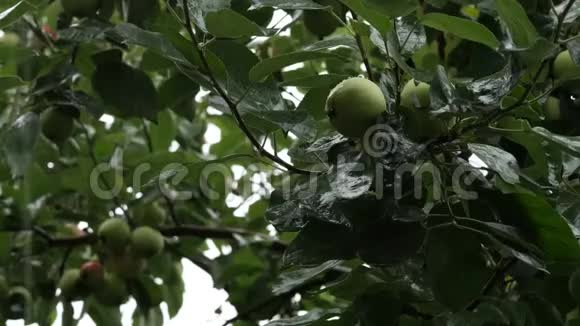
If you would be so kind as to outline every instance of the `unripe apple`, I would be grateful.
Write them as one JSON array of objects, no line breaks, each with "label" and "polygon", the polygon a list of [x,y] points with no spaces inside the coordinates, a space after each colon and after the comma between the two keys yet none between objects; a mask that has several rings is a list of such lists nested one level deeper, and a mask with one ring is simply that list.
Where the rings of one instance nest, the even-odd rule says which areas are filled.
[{"label": "unripe apple", "polygon": [[81,267],[80,272],[80,276],[83,283],[90,288],[93,289],[100,287],[102,285],[104,278],[104,268],[102,264],[98,261],[91,261],[84,263]]},{"label": "unripe apple", "polygon": [[341,82],[331,91],[326,103],[326,112],[329,117],[332,124],[340,133],[347,137],[356,138],[363,137],[368,128],[375,123],[377,119],[382,113],[386,112],[386,101],[384,95],[379,87],[371,81],[366,79],[357,77],[348,79]]},{"label": "unripe apple", "polygon": [[406,108],[430,108],[430,85],[426,83],[420,82],[416,82],[412,79],[405,85],[401,93],[401,105]]},{"label": "unripe apple", "polygon": [[58,287],[61,291],[61,295],[68,300],[72,300],[82,298],[88,294],[87,287],[83,283],[81,279],[81,273],[79,269],[69,269],[64,272],[58,284]]},{"label": "unripe apple", "polygon": [[32,303],[32,297],[28,289],[21,286],[17,286],[10,289],[7,301],[8,302],[5,307],[6,317],[9,319],[21,319],[25,317],[30,310],[30,306]]},{"label": "unripe apple", "polygon": [[[556,58],[553,64],[553,74],[556,79],[566,79],[580,75],[580,66],[576,65],[572,59],[571,55],[569,51],[562,51]],[[564,81],[563,88],[575,94],[580,94],[580,80],[574,80]]]},{"label": "unripe apple", "polygon": [[135,207],[133,216],[136,223],[143,226],[157,227],[161,225],[165,222],[166,218],[166,214],[162,207],[161,207],[156,203],[152,203],[145,205],[140,205]]},{"label": "unripe apple", "polygon": [[[320,38],[327,36],[333,33],[341,24],[333,14],[327,11],[321,10],[305,10],[303,18],[304,22],[304,25],[308,31]],[[340,2],[333,0],[318,0],[317,2],[321,5],[332,7],[332,11],[339,17],[343,15],[343,8]]]},{"label": "unripe apple", "polygon": [[547,120],[554,121],[563,119],[562,118],[562,113],[560,105],[560,99],[556,97],[550,96],[546,101],[544,105],[544,114]]},{"label": "unripe apple", "polygon": [[42,113],[42,132],[46,138],[58,145],[62,144],[71,137],[74,129],[74,118],[65,108],[52,108]]},{"label": "unripe apple", "polygon": [[106,248],[116,253],[123,252],[129,243],[131,236],[131,231],[127,223],[119,218],[112,218],[107,220],[101,224],[98,230],[98,234],[99,238]]},{"label": "unripe apple", "polygon": [[571,276],[569,280],[568,286],[571,296],[575,299],[577,303],[580,303],[580,269],[574,272]]},{"label": "unripe apple", "polygon": [[115,255],[109,256],[105,262],[105,267],[107,271],[112,273],[124,279],[134,279],[138,277],[141,272],[145,269],[146,265],[145,259],[138,257],[128,250],[127,252],[121,255]]},{"label": "unripe apple", "polygon": [[20,44],[20,37],[15,33],[9,32],[5,32],[0,38],[0,46],[14,47]]},{"label": "unripe apple", "polygon": [[61,0],[62,8],[63,6],[64,11],[70,15],[78,17],[90,17],[95,16],[100,7],[100,0]]},{"label": "unripe apple", "polygon": [[149,258],[162,252],[164,245],[164,239],[162,234],[158,231],[150,227],[144,226],[138,228],[133,231],[131,238],[131,247],[134,253],[141,257]]},{"label": "unripe apple", "polygon": [[98,302],[104,305],[109,306],[118,306],[123,304],[128,300],[129,294],[125,281],[116,275],[107,273],[104,277],[104,281],[102,286],[95,291],[94,295]]},{"label": "unripe apple", "polygon": [[567,50],[562,52],[558,55],[554,61],[553,66],[553,71],[554,77],[558,79],[566,77],[570,72],[577,68],[576,64],[573,61],[570,52]]}]

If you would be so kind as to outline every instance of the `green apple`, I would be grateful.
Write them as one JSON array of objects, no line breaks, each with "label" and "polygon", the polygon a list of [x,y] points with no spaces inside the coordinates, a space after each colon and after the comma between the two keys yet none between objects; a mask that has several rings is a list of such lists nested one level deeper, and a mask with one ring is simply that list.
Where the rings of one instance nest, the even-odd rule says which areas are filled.
[{"label": "green apple", "polygon": [[58,284],[58,287],[61,291],[61,295],[68,300],[80,299],[84,297],[88,294],[88,287],[84,283],[81,278],[81,271],[78,269],[67,269],[63,274]]},{"label": "green apple", "polygon": [[[341,24],[334,15],[330,12],[322,10],[305,10],[303,18],[304,25],[309,32],[321,38],[325,37],[333,33]],[[340,2],[333,0],[318,0],[317,3],[326,6],[331,6],[334,13],[339,17],[343,15],[343,8]]]},{"label": "green apple", "polygon": [[141,257],[149,258],[162,252],[164,245],[164,239],[162,234],[158,231],[152,228],[147,226],[143,226],[138,228],[134,230],[131,236],[131,247],[134,253]]},{"label": "green apple", "polygon": [[401,93],[401,105],[406,108],[420,108],[425,109],[430,107],[430,85],[426,83],[422,82],[417,82],[412,79],[405,85]]},{"label": "green apple", "polygon": [[157,227],[163,224],[166,220],[166,213],[160,205],[156,203],[152,203],[144,205],[140,205],[136,207],[133,212],[133,217],[136,223],[136,224],[144,226]]},{"label": "green apple", "polygon": [[547,120],[554,121],[563,119],[562,118],[562,113],[560,105],[560,101],[558,97],[549,96],[544,105],[544,114]]},{"label": "green apple", "polygon": [[107,271],[112,273],[124,279],[134,279],[138,277],[141,272],[145,269],[146,265],[146,261],[142,258],[137,256],[130,251],[129,251],[121,255],[112,255],[108,257],[105,262],[105,267]]},{"label": "green apple", "polygon": [[577,95],[580,95],[580,79],[574,79],[580,77],[580,67],[574,63],[574,62],[569,51],[562,51],[556,58],[553,64],[553,74],[556,79],[571,79],[564,82],[562,86],[565,89]]},{"label": "green apple", "polygon": [[326,112],[329,117],[331,124],[342,134],[347,137],[354,138],[358,138],[363,137],[368,128],[374,124],[379,116],[386,112],[387,104],[382,90],[373,82],[364,78],[357,77],[344,80],[335,87],[330,93],[326,103]]},{"label": "green apple", "polygon": [[42,113],[42,132],[47,139],[58,145],[62,144],[71,137],[74,129],[74,118],[68,110],[64,108],[52,108]]},{"label": "green apple", "polygon": [[109,306],[118,306],[124,303],[128,300],[129,294],[125,281],[114,274],[107,273],[104,277],[104,281],[102,286],[94,292],[94,296],[98,302],[104,305]]},{"label": "green apple", "polygon": [[96,15],[99,9],[101,4],[101,0],[61,0],[62,8],[63,6],[64,11],[70,15],[78,17],[91,17]]},{"label": "green apple", "polygon": [[131,235],[131,231],[127,223],[123,220],[119,218],[111,218],[102,223],[99,227],[98,232],[98,236],[104,246],[113,252],[118,253],[125,251],[126,248],[130,241]]}]

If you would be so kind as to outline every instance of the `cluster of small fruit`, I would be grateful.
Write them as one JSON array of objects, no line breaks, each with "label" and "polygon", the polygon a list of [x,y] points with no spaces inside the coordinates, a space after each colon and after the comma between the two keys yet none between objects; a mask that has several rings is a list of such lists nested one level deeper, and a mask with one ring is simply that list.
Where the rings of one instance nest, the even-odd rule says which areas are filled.
[{"label": "cluster of small fruit", "polygon": [[[385,113],[387,107],[385,97],[380,87],[371,81],[363,78],[351,78],[342,82],[331,91],[326,103],[326,111],[334,127],[343,135],[350,138],[359,138],[364,137],[367,130],[374,123],[381,114]],[[432,116],[429,111],[431,106],[430,93],[430,84],[409,80],[401,91],[399,114],[404,117],[407,133],[410,138],[418,141],[441,136],[449,131],[451,121]]]},{"label": "cluster of small fruit", "polygon": [[64,299],[72,301],[82,299],[92,295],[97,301],[104,305],[115,306],[122,305],[129,297],[129,292],[127,281],[137,277],[144,269],[148,259],[162,252],[164,248],[164,237],[159,231],[149,226],[141,226],[131,230],[129,226],[124,220],[117,218],[107,220],[101,224],[98,230],[99,244],[102,248],[104,253],[102,258],[103,263],[99,260],[87,262],[79,268],[72,268],[65,271],[62,276],[58,286]]},{"label": "cluster of small fruit", "polygon": [[[374,124],[379,116],[386,111],[386,102],[382,91],[375,83],[363,78],[351,78],[342,82],[331,91],[326,103],[326,111],[333,126],[343,135],[350,138],[362,138],[369,127]],[[405,122],[405,129],[408,137],[416,141],[422,141],[439,137],[447,134],[455,122],[454,118],[443,118],[433,116],[429,111],[431,107],[430,88],[429,84],[410,79],[403,88],[400,95],[400,106],[397,113],[403,117]],[[564,51],[558,55],[552,68],[552,74],[556,84],[561,86],[547,100],[544,105],[544,115],[548,121],[553,121],[565,119],[570,120],[571,115],[570,108],[575,107],[575,103],[570,100],[570,96],[580,96],[580,82],[573,79],[580,73],[580,67],[573,62],[569,51]],[[561,101],[562,97],[567,101],[565,106]],[[560,93],[559,97],[553,96]]]}]

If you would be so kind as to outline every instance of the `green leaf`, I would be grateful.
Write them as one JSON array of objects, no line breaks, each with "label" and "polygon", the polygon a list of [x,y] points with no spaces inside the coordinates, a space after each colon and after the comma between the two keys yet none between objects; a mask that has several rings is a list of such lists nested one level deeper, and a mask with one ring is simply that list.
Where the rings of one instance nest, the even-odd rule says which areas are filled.
[{"label": "green leaf", "polygon": [[153,150],[157,152],[166,152],[169,148],[176,136],[177,132],[175,123],[174,118],[171,113],[171,111],[165,110],[160,112],[158,116],[158,120],[157,124],[151,125],[149,130],[152,143]]},{"label": "green leaf", "polygon": [[0,13],[0,29],[5,28],[13,23],[18,20],[18,19],[29,11],[33,10],[35,8],[28,1],[22,0],[10,7],[1,12]]},{"label": "green leaf", "polygon": [[348,78],[352,76],[333,74],[326,74],[324,75],[318,75],[307,77],[290,80],[285,81],[279,84],[282,86],[291,86],[305,88],[311,88],[334,87],[343,80]]},{"label": "green leaf", "polygon": [[121,315],[120,311],[118,307],[107,307],[100,304],[94,299],[89,299],[86,303],[86,310],[88,314],[97,326],[122,326],[121,319]]},{"label": "green leaf", "polygon": [[570,155],[574,155],[576,157],[580,156],[580,137],[572,137],[559,135],[552,133],[544,128],[540,127],[536,127],[531,130],[540,136],[545,140],[558,147],[559,149],[569,153]]},{"label": "green leaf", "polygon": [[323,319],[327,320],[340,314],[341,311],[338,309],[325,310],[321,309],[315,309],[302,316],[300,316],[272,321],[264,325],[267,326],[304,326],[311,325],[315,322]]},{"label": "green leaf", "polygon": [[0,76],[0,92],[13,88],[25,85],[26,84],[20,77],[16,76]]},{"label": "green leaf", "polygon": [[109,112],[114,115],[121,117],[142,117],[154,121],[156,120],[159,107],[158,95],[153,83],[147,74],[140,70],[135,69],[123,63],[108,63],[98,65],[97,69],[92,78],[92,84],[95,91],[99,94],[103,101],[110,108]]},{"label": "green leaf", "polygon": [[252,68],[249,74],[250,80],[257,82],[263,81],[271,74],[281,70],[281,69],[294,64],[312,60],[330,58],[336,57],[336,55],[322,52],[312,51],[302,51],[300,52],[295,52],[267,59],[261,61]]},{"label": "green leaf", "polygon": [[479,238],[481,234],[452,225],[442,225],[429,230],[426,241],[425,249],[427,272],[436,299],[444,305],[453,310],[460,310],[464,308],[475,299],[480,296],[484,287],[493,275],[493,270],[489,269]]},{"label": "green leaf", "polygon": [[430,13],[425,15],[421,18],[421,22],[425,25],[435,29],[453,34],[461,38],[480,43],[485,45],[493,49],[497,49],[499,47],[500,43],[493,33],[488,28],[481,24],[468,19],[461,18],[439,13]]},{"label": "green leaf", "polygon": [[230,0],[187,0],[187,7],[194,23],[205,32],[208,32],[204,17],[207,13],[220,11],[221,10],[230,8]]},{"label": "green leaf", "polygon": [[338,265],[341,262],[336,260],[332,260],[315,267],[309,268],[300,268],[284,272],[279,275],[279,282],[273,285],[273,295],[279,295],[288,292],[300,286],[330,269]]},{"label": "green leaf", "polygon": [[529,235],[533,238],[545,255],[548,263],[580,264],[580,246],[568,224],[564,218],[542,198],[528,194],[514,194],[513,197],[526,213],[526,216],[518,216],[520,226]]},{"label": "green leaf", "polygon": [[375,9],[388,16],[394,18],[407,15],[418,9],[419,5],[418,0],[401,0],[395,1],[373,0],[362,0],[363,3],[371,8]]},{"label": "green leaf", "polygon": [[338,0],[341,2],[354,12],[361,17],[366,20],[383,35],[390,31],[392,27],[391,21],[388,16],[385,15],[364,5],[362,0]]},{"label": "green leaf", "polygon": [[175,48],[175,47],[163,34],[144,30],[134,25],[125,23],[116,26],[112,31],[116,33],[123,38],[123,42],[125,43],[142,46],[171,61],[188,66],[192,65],[181,52]]},{"label": "green leaf", "polygon": [[2,148],[9,166],[10,166],[13,177],[20,177],[24,175],[33,159],[35,146],[40,134],[40,123],[39,116],[34,113],[26,113],[18,118],[10,127],[2,137]]},{"label": "green leaf", "polygon": [[495,0],[495,6],[502,20],[507,26],[515,44],[519,47],[524,48],[528,48],[534,45],[538,37],[536,29],[529,19],[524,8],[522,6],[517,0]]},{"label": "green leaf", "polygon": [[239,38],[251,36],[263,36],[264,33],[260,26],[255,23],[244,16],[230,9],[225,9],[215,12],[210,12],[205,17],[205,22],[208,32],[214,36],[220,38]]},{"label": "green leaf", "polygon": [[354,258],[357,250],[353,245],[355,239],[353,234],[345,227],[338,225],[312,220],[303,229],[289,246],[284,256],[284,261],[286,265],[294,265],[301,266],[318,265],[331,260],[344,260]]},{"label": "green leaf", "polygon": [[300,9],[304,10],[313,9],[320,9],[324,8],[324,6],[313,1],[309,0],[296,0],[292,1],[284,0],[255,0],[253,7],[257,9],[265,7],[271,7],[279,9],[284,9],[295,10]]},{"label": "green leaf", "polygon": [[514,184],[519,181],[519,167],[516,158],[511,154],[499,148],[493,146],[482,144],[469,144],[468,146],[472,153],[480,159],[492,170],[496,172],[501,176],[503,180],[509,183]]}]

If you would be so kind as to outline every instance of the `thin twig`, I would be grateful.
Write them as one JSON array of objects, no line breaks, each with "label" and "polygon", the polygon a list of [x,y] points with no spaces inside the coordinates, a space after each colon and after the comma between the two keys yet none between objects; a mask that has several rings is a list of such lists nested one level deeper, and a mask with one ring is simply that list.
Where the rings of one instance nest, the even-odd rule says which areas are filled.
[{"label": "thin twig", "polygon": [[[360,34],[355,32],[355,38],[366,70],[368,77],[369,80],[374,82],[374,81],[371,64],[368,58],[367,52],[362,41]],[[351,14],[352,14],[354,20],[358,20],[358,17],[355,12],[351,10]]]}]

